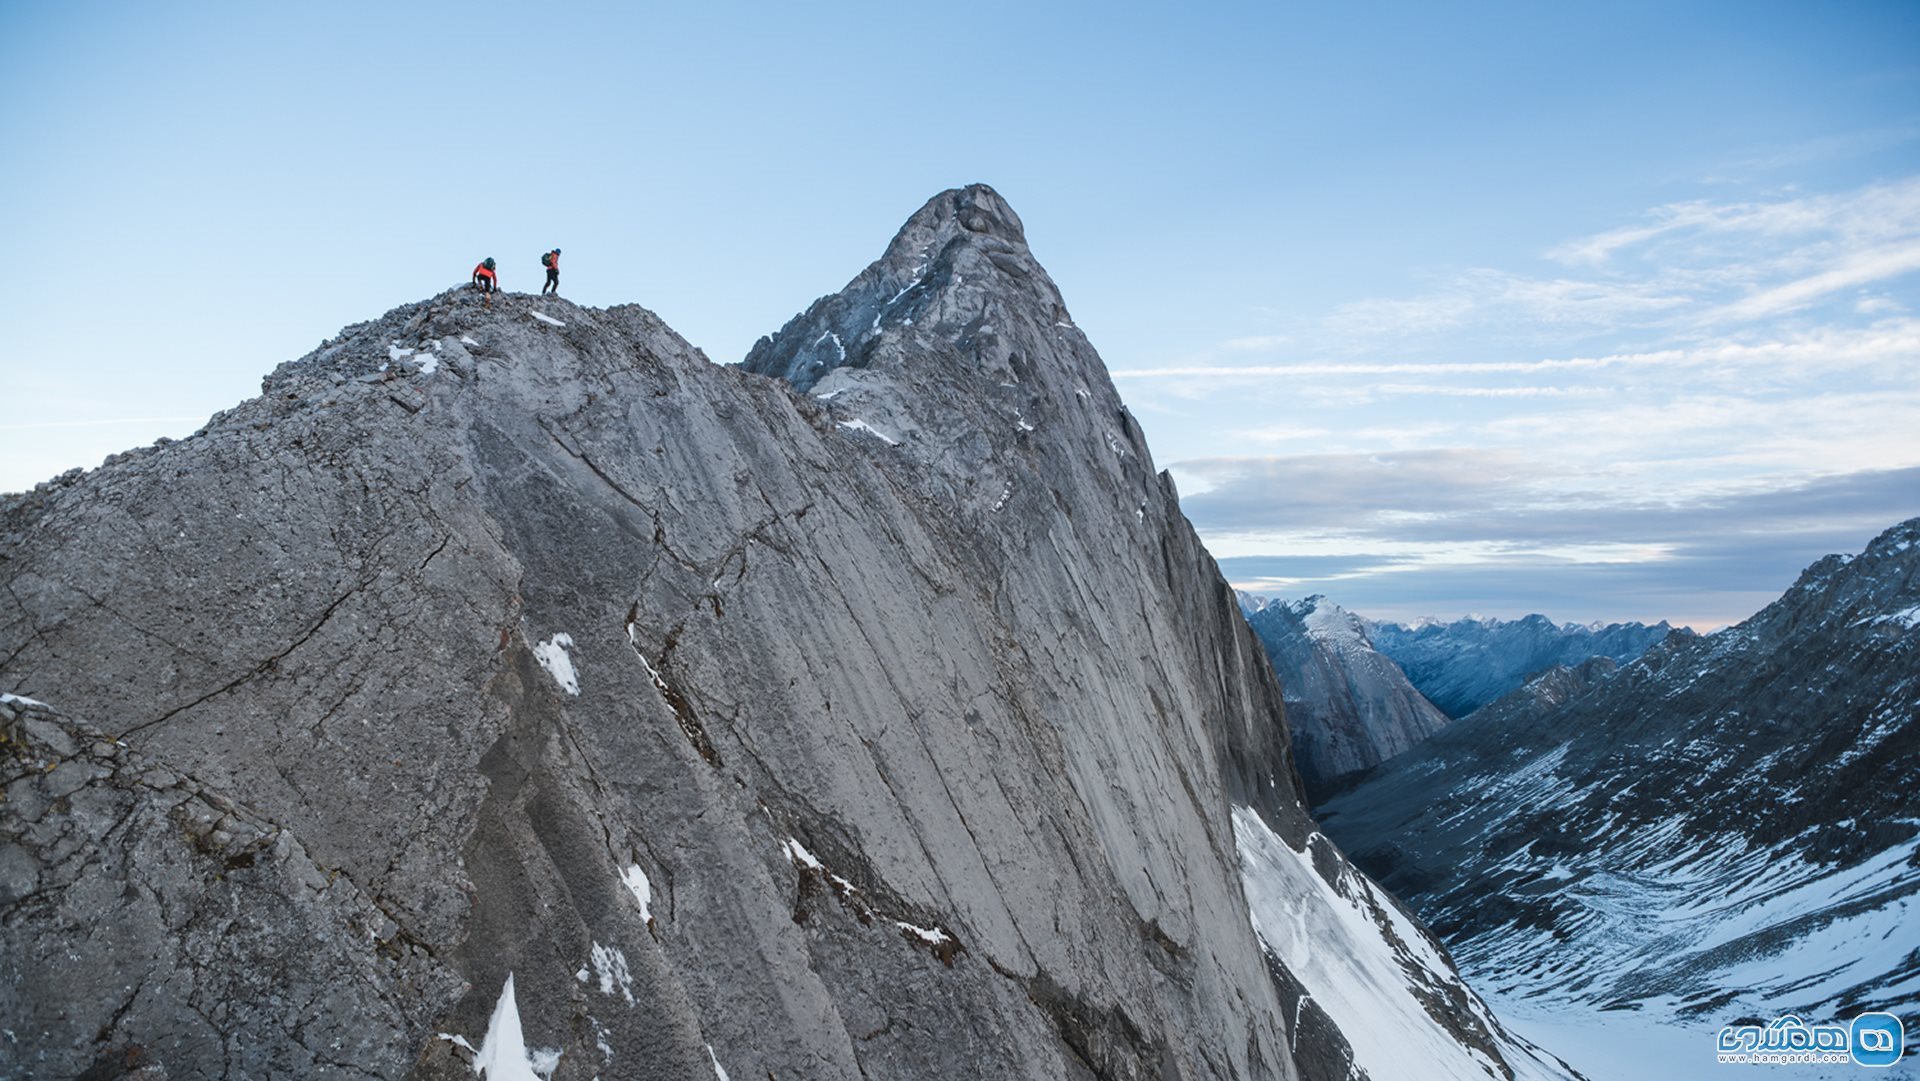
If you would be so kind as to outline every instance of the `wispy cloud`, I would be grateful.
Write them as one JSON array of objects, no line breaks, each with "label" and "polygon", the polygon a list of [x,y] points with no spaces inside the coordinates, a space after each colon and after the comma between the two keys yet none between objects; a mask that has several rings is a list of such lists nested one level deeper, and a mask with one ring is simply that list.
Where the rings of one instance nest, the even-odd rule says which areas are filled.
[{"label": "wispy cloud", "polygon": [[1434,422],[1393,426],[1389,425],[1339,429],[1298,425],[1276,424],[1235,431],[1234,437],[1247,443],[1266,444],[1312,441],[1318,442],[1336,439],[1341,442],[1355,441],[1397,449],[1459,430],[1459,426],[1451,423]]},{"label": "wispy cloud", "polygon": [[1598,386],[1527,385],[1515,386],[1471,386],[1440,384],[1382,383],[1372,388],[1374,393],[1384,396],[1409,396],[1435,398],[1584,398],[1606,396],[1615,392],[1609,388]]},{"label": "wispy cloud", "polygon": [[1670,485],[1687,483],[1687,478],[1706,478],[1704,484],[1724,486],[1727,475],[1756,478],[1752,483],[1767,483],[1783,474],[1841,473],[1866,468],[1904,468],[1920,464],[1920,385],[1904,390],[1844,390],[1814,394],[1782,394],[1766,398],[1734,394],[1688,394],[1660,400],[1612,400],[1595,407],[1515,413],[1479,424],[1478,437],[1495,445],[1534,447],[1543,459],[1561,459],[1570,454],[1610,463],[1615,473],[1637,484],[1657,475]]},{"label": "wispy cloud", "polygon": [[1840,290],[1871,284],[1920,270],[1920,238],[1844,256],[1827,269],[1809,276],[1760,290],[1707,314],[1707,321],[1753,320],[1794,310]]},{"label": "wispy cloud", "polygon": [[1734,251],[1723,242],[1729,238],[1772,241],[1832,238],[1857,246],[1903,238],[1920,231],[1920,178],[1907,178],[1894,183],[1873,185],[1848,192],[1812,195],[1784,195],[1776,199],[1721,202],[1698,200],[1669,204],[1646,212],[1646,221],[1570,241],[1549,250],[1546,257],[1571,266],[1601,266],[1620,254],[1662,239],[1685,237],[1685,244],[1671,245],[1660,253],[1669,262],[1692,262],[1704,257],[1722,258]]},{"label": "wispy cloud", "polygon": [[1256,365],[1199,364],[1115,369],[1111,374],[1117,379],[1237,380],[1337,376],[1417,375],[1432,377],[1451,375],[1532,375],[1596,371],[1621,368],[1793,366],[1796,371],[1829,371],[1890,362],[1910,363],[1920,358],[1920,319],[1894,319],[1859,328],[1822,327],[1802,328],[1755,340],[1720,339],[1666,349],[1516,361],[1317,361]]},{"label": "wispy cloud", "polygon": [[1814,163],[1826,163],[1892,148],[1920,140],[1920,128],[1912,125],[1895,125],[1822,136],[1782,145],[1767,146],[1727,160],[1712,174],[1702,178],[1705,183],[1750,183],[1754,173],[1766,173]]},{"label": "wispy cloud", "polygon": [[1113,373],[1120,379],[1179,380],[1155,392],[1202,398],[1229,384],[1272,379],[1401,377],[1485,385],[1502,377],[1601,369],[1789,364],[1804,372],[1844,370],[1869,349],[1882,355],[1912,350],[1919,336],[1911,319],[1876,325],[1906,312],[1920,266],[1920,176],[1840,192],[1811,194],[1792,192],[1734,201],[1689,200],[1652,208],[1638,221],[1560,243],[1543,253],[1552,269],[1469,267],[1438,275],[1429,288],[1409,296],[1365,297],[1340,303],[1279,333],[1226,335],[1172,363],[1137,363]]},{"label": "wispy cloud", "polygon": [[1459,331],[1538,339],[1639,328],[1680,332],[1695,327],[1766,320],[1846,290],[1899,279],[1920,269],[1920,177],[1845,192],[1729,202],[1694,200],[1653,208],[1644,220],[1558,244],[1543,254],[1572,273],[1540,274],[1481,267],[1452,271],[1424,293],[1408,297],[1365,298],[1334,307],[1320,327],[1329,340],[1360,348],[1378,340]]},{"label": "wispy cloud", "polygon": [[1584,620],[1631,596],[1639,617],[1718,621],[1746,615],[1815,556],[1857,546],[1893,522],[1920,511],[1920,176],[1843,191],[1674,202],[1501,269],[1473,266],[1437,276],[1414,295],[1356,298],[1287,328],[1291,340],[1222,338],[1172,363],[1137,363],[1112,372],[1132,399],[1197,400],[1237,421],[1189,443],[1171,468],[1209,548],[1250,582],[1342,582],[1338,600],[1455,597],[1476,608],[1529,592],[1581,600],[1560,611]]},{"label": "wispy cloud", "polygon": [[1548,478],[1547,470],[1523,454],[1507,451],[1458,448],[1375,454],[1328,454],[1201,459],[1178,462],[1171,467],[1183,491],[1200,493],[1183,498],[1183,508],[1201,530],[1220,532],[1269,529],[1364,531],[1392,520],[1472,512]]},{"label": "wispy cloud", "polygon": [[1237,437],[1248,442],[1261,443],[1277,443],[1317,439],[1336,434],[1331,428],[1297,425],[1277,424],[1251,429],[1243,429],[1235,433]]},{"label": "wispy cloud", "polygon": [[1326,328],[1337,337],[1360,338],[1428,332],[1490,322],[1551,327],[1604,328],[1664,315],[1685,308],[1694,301],[1673,282],[1531,277],[1482,267],[1458,272],[1436,292],[1412,298],[1360,300],[1336,307],[1325,319]]}]

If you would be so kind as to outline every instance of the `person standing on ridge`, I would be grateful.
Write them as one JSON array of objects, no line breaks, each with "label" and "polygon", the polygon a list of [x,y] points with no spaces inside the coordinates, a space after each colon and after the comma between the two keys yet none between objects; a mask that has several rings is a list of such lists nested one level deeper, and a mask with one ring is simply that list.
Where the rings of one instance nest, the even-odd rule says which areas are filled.
[{"label": "person standing on ridge", "polygon": [[561,250],[557,247],[549,252],[542,255],[541,262],[546,271],[546,280],[541,291],[543,295],[551,294],[557,297],[558,281],[558,269]]},{"label": "person standing on ridge", "polygon": [[472,282],[482,293],[487,306],[491,306],[491,296],[498,288],[495,259],[487,257],[478,264],[473,271]]}]

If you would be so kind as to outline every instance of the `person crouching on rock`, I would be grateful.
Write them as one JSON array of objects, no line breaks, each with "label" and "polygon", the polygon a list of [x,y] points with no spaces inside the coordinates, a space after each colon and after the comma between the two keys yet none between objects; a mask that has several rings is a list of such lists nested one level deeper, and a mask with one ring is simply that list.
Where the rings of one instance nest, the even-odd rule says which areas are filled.
[{"label": "person crouching on rock", "polygon": [[495,260],[489,256],[475,267],[472,277],[472,284],[481,291],[486,303],[490,307],[492,293],[498,289]]},{"label": "person crouching on rock", "polygon": [[542,255],[541,262],[546,271],[546,279],[542,289],[542,295],[552,294],[557,297],[558,281],[558,269],[561,250],[556,248]]}]

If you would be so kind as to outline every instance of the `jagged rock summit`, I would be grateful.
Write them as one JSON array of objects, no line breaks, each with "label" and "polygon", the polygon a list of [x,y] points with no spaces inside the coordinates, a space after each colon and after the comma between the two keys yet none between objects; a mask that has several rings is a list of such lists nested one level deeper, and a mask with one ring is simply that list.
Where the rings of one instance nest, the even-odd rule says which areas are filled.
[{"label": "jagged rock summit", "polygon": [[[1107,497],[1115,524],[1131,517],[1135,528],[1165,515],[1175,498],[1170,478],[1155,475],[1140,429],[1121,402],[1096,351],[1072,322],[1058,290],[1026,246],[1020,219],[993,189],[977,185],[939,195],[911,217],[882,255],[838,293],[825,297],[751,349],[744,368],[785,379],[827,407],[840,425],[891,445],[905,445],[909,456],[927,467],[920,479],[930,497],[955,502],[970,513],[1003,515],[1019,524],[1059,500],[1035,480],[1055,472],[1062,492],[1085,485]],[[1043,461],[1049,448],[1074,448],[1059,461]]]},{"label": "jagged rock summit", "polygon": [[[595,1077],[1270,1079],[1393,1076],[1409,1031],[1435,1077],[1562,1072],[1503,1031],[1420,927],[1319,837],[1301,805],[1276,683],[1233,599],[1002,200],[977,186],[936,196],[856,281],[756,347],[744,370],[714,365],[644,309],[449,292],[344,330],[188,440],[135,452],[0,502],[0,766],[0,1012],[17,1038],[0,1043],[0,1073],[10,1077],[321,1078]],[[1316,952],[1282,912],[1342,929],[1351,948]]]},{"label": "jagged rock summit", "polygon": [[[838,293],[823,298],[753,347],[743,365],[748,369],[785,379],[805,392],[837,368],[872,368],[889,329],[897,331],[931,315],[936,322],[957,320],[966,334],[954,344],[969,345],[992,338],[991,314],[1005,314],[1011,309],[980,303],[1003,276],[1009,277],[1058,324],[1068,325],[1065,305],[1056,288],[1031,256],[1020,219],[998,193],[981,184],[938,195],[907,221],[881,256]],[[970,272],[975,287],[963,289]]]}]

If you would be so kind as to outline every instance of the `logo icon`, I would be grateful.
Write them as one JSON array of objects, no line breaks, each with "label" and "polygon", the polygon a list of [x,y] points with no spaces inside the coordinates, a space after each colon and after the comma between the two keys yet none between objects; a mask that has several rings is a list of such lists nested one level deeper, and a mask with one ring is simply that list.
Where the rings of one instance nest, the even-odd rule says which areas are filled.
[{"label": "logo icon", "polygon": [[1752,1024],[1729,1025],[1720,1030],[1717,1041],[1718,1060],[1723,1063],[1789,1065],[1802,1064],[1853,1064],[1869,1067],[1891,1067],[1900,1061],[1904,1052],[1904,1031],[1901,1019],[1892,1013],[1874,1011],[1860,1014],[1849,1024],[1835,1023],[1809,1024],[1795,1014],[1784,1014],[1766,1025]]},{"label": "logo icon", "polygon": [[1849,1030],[1840,1024],[1809,1025],[1795,1014],[1785,1014],[1763,1027],[1756,1025],[1727,1026],[1720,1030],[1718,1041],[1720,1062],[1777,1064],[1842,1063],[1847,1061]]},{"label": "logo icon", "polygon": [[1889,1013],[1881,1012],[1867,1012],[1854,1018],[1850,1026],[1850,1054],[1856,1065],[1874,1067],[1891,1067],[1900,1060],[1904,1051],[1904,1030],[1899,1018]]}]

